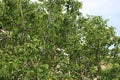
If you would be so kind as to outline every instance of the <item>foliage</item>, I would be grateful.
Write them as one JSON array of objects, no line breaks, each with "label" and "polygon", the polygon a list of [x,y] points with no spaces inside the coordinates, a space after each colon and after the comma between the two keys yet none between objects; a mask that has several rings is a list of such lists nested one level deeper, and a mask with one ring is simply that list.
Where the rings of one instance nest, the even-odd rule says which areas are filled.
[{"label": "foliage", "polygon": [[[101,16],[90,16],[84,17],[80,11],[82,3],[76,0],[41,0],[37,3],[34,3],[29,0],[2,0],[0,3],[0,26],[2,26],[0,34],[0,79],[3,80],[60,80],[79,80],[79,79],[83,80],[88,79],[92,80],[96,78],[103,80],[103,79],[110,80],[110,79],[117,80],[120,78],[119,73],[120,75],[120,55],[119,57],[120,49],[120,38],[115,35],[114,28],[107,25],[107,20],[103,20]],[[104,70],[102,67],[102,65],[108,66],[108,68]]]}]

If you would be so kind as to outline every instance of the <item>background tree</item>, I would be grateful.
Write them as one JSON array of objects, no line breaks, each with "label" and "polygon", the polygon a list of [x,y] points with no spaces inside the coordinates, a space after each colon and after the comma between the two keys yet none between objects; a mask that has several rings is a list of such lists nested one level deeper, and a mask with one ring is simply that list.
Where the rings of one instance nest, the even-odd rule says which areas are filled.
[{"label": "background tree", "polygon": [[[0,41],[0,79],[7,80],[38,80],[42,79],[49,80],[72,80],[85,79],[85,78],[89,79],[93,79],[97,78],[102,79],[119,79],[119,73],[115,75],[115,71],[119,71],[119,64],[120,66],[119,59],[120,59],[118,55],[120,51],[119,46],[120,41],[119,37],[115,35],[114,28],[107,25],[107,21],[102,19],[102,17],[98,16],[89,16],[85,17],[81,15],[80,9],[82,5],[80,1],[74,0],[41,0],[37,3],[34,3],[29,0],[2,0],[0,3],[0,19],[2,30],[6,31],[7,33],[0,32],[0,37],[3,37]],[[108,66],[109,67],[103,71],[102,65]],[[111,46],[113,46],[111,50]]]}]

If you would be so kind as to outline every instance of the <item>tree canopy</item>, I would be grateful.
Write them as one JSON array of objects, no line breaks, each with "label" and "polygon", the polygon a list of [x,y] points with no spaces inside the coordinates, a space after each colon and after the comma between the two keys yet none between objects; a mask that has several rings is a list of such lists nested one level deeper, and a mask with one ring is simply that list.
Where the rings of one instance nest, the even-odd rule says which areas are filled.
[{"label": "tree canopy", "polygon": [[87,17],[83,16],[80,11],[82,7],[82,2],[75,0],[40,0],[37,2],[32,2],[29,0],[2,0],[0,3],[0,79],[3,80],[92,80],[96,79],[103,80],[119,80],[120,78],[120,37],[115,35],[114,27],[108,25],[107,20],[103,20],[101,16],[94,16],[88,15]]}]

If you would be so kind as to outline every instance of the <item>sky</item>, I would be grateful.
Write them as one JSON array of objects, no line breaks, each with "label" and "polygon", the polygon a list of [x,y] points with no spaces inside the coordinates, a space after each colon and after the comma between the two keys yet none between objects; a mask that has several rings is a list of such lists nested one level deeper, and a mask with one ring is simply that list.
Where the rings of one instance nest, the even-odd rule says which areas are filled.
[{"label": "sky", "polygon": [[[108,24],[110,26],[116,27],[115,28],[116,33],[119,37],[120,35],[120,7],[119,9],[120,4],[120,0],[79,0],[83,3],[82,10],[83,15],[90,14],[88,15],[93,15],[102,16],[104,20],[105,19],[109,19]],[[31,1],[35,1],[37,0],[33,0]]]},{"label": "sky", "polygon": [[81,0],[83,4],[82,9],[82,11],[83,15],[90,14],[88,15],[93,15],[102,16],[104,20],[105,19],[109,19],[108,24],[110,26],[112,26],[116,28],[116,30],[115,30],[117,35],[120,36],[120,7],[119,9],[120,4],[120,0]]}]

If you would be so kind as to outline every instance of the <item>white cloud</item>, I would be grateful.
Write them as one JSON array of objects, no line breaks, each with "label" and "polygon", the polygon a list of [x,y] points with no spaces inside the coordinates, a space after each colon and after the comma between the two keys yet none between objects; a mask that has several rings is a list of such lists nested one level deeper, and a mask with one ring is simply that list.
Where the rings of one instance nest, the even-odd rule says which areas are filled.
[{"label": "white cloud", "polygon": [[81,0],[83,3],[83,9],[82,9],[84,13],[92,13],[93,14],[94,13],[108,15],[106,14],[114,15],[120,13],[119,9],[120,11],[119,5],[120,1],[116,0]]},{"label": "white cloud", "polygon": [[81,0],[83,3],[82,11],[84,15],[88,14],[93,15],[99,15],[104,17],[102,18],[109,19],[110,19],[109,24],[116,27],[117,36],[118,35],[120,35],[120,21],[119,23],[120,19],[120,10],[119,6],[120,0]]}]

